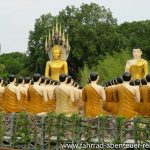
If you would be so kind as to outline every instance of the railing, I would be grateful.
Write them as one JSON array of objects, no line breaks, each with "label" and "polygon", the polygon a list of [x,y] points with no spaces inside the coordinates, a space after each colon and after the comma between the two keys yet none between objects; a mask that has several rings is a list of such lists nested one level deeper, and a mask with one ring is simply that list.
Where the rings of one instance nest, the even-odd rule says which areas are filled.
[{"label": "railing", "polygon": [[78,150],[81,149],[93,149],[92,145],[95,146],[95,149],[117,149],[116,146],[122,145],[126,143],[133,143],[141,146],[134,149],[144,149],[143,145],[146,145],[149,149],[150,145],[150,118],[144,118],[140,117],[129,120],[125,120],[124,118],[120,117],[100,116],[96,118],[85,118],[78,115],[74,114],[70,117],[67,117],[63,114],[57,115],[49,113],[47,116],[37,116],[28,114],[23,112],[19,113],[6,114],[0,113],[0,147],[21,149],[22,150],[58,150],[67,149],[66,146],[68,143],[74,149]]}]

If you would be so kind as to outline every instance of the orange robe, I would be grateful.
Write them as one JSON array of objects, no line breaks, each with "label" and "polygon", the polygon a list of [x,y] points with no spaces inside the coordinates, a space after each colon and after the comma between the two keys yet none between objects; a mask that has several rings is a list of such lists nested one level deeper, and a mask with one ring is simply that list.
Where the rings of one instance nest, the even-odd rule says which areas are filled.
[{"label": "orange robe", "polygon": [[4,94],[2,93],[0,93],[0,113],[2,111],[4,106],[3,107],[4,99]]},{"label": "orange robe", "polygon": [[19,107],[17,98],[16,93],[15,93],[8,89],[10,88],[6,87],[5,86],[4,95],[4,110],[9,113],[12,112],[19,112]]},{"label": "orange robe", "polygon": [[26,111],[27,110],[26,105],[26,98],[27,100],[25,93],[24,95],[21,91],[20,93],[20,100],[18,101],[19,103],[19,107],[20,111]]},{"label": "orange robe", "polygon": [[135,101],[133,93],[127,89],[127,88],[122,85],[120,85],[120,87],[119,85],[117,89],[119,100],[119,107],[118,116],[123,116],[128,119],[135,117],[139,115],[138,112],[135,111]]},{"label": "orange robe", "polygon": [[112,112],[112,109],[113,105],[112,107],[113,103],[113,87],[106,87],[105,89],[106,97],[106,101],[104,103],[104,108],[103,106],[104,110],[105,110],[109,112]]},{"label": "orange robe", "polygon": [[25,106],[27,113],[29,109],[29,103],[30,105],[29,101],[30,102],[29,89],[27,91],[27,95],[25,101]]},{"label": "orange robe", "polygon": [[100,94],[98,93],[97,92],[92,86],[88,84],[88,85],[85,86],[82,91],[82,98],[85,103],[84,106],[84,110],[85,116],[90,117],[95,117],[101,114],[107,114],[107,112],[103,110],[102,106],[102,102]]},{"label": "orange robe", "polygon": [[39,94],[33,87],[33,85],[30,85],[29,88],[29,94],[30,98],[29,107],[29,112],[34,113],[35,114],[43,112],[42,111],[42,107],[43,99],[42,95]]},{"label": "orange robe", "polygon": [[71,107],[73,111],[73,113],[77,113],[78,114],[79,113],[80,103],[81,102],[80,99],[80,95],[78,89],[74,88],[75,87],[70,87],[72,91],[73,89],[74,97],[74,102],[70,103],[71,105]]},{"label": "orange robe", "polygon": [[139,59],[136,63],[136,64],[131,65],[129,69],[129,71],[131,75],[133,80],[137,79],[141,79],[142,78],[148,74],[148,62],[144,59]]},{"label": "orange robe", "polygon": [[113,96],[112,109],[112,114],[114,115],[118,114],[119,104],[119,99],[117,91],[119,85],[118,84],[115,88],[114,86],[113,92]]},{"label": "orange robe", "polygon": [[51,100],[49,99],[48,101],[44,101],[44,99],[42,104],[43,108],[42,106],[42,112],[55,112],[56,106],[56,101],[55,100]]},{"label": "orange robe", "polygon": [[[45,89],[49,91],[46,92],[49,92],[51,93],[52,91],[52,94],[50,97],[48,95],[49,100],[48,98],[48,101],[43,101],[43,112],[55,112],[56,106],[56,102],[53,97],[54,86],[52,89],[52,87],[47,87],[47,89]],[[49,88],[52,90],[50,91],[49,90]]]},{"label": "orange robe", "polygon": [[75,97],[77,106],[79,110],[83,108],[84,107],[84,103],[82,99],[82,90],[77,89],[77,93],[79,93],[77,95],[79,96]]},{"label": "orange robe", "polygon": [[70,96],[61,89],[62,88],[56,87],[54,91],[54,93],[56,101],[56,108],[55,112],[58,113],[63,113],[67,115],[70,115],[74,113],[78,113],[78,109],[75,102],[73,102],[70,100]]},{"label": "orange robe", "polygon": [[138,111],[141,115],[146,116],[150,116],[150,87],[148,85],[144,85],[140,87],[141,102],[138,104]]}]

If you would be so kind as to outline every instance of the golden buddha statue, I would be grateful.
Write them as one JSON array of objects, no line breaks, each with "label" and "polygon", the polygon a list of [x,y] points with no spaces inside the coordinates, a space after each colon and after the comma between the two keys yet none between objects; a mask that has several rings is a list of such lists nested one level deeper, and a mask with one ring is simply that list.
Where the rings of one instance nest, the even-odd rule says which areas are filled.
[{"label": "golden buddha statue", "polygon": [[68,36],[65,37],[65,35],[64,30],[62,33],[61,30],[61,25],[60,25],[58,30],[58,27],[58,22],[56,22],[56,25],[55,30],[53,25],[52,35],[52,37],[49,31],[49,37],[46,37],[45,48],[45,49],[48,54],[50,61],[47,61],[45,71],[45,76],[48,77],[49,77],[54,80],[59,80],[59,75],[62,74],[68,74],[68,68],[67,59],[69,55],[70,51],[70,46],[68,40]]},{"label": "golden buddha statue", "polygon": [[47,61],[45,72],[45,76],[48,77],[49,77],[54,80],[59,80],[59,75],[62,74],[68,74],[68,65],[66,61],[60,59],[61,55],[61,48],[57,45],[56,45],[52,48],[52,52],[54,60],[50,61]]},{"label": "golden buddha statue", "polygon": [[148,74],[148,62],[144,59],[141,58],[142,53],[141,49],[137,48],[135,49],[133,49],[133,59],[127,61],[126,65],[125,72],[130,72],[130,73],[132,76],[133,81],[135,79],[140,79],[144,77]]}]

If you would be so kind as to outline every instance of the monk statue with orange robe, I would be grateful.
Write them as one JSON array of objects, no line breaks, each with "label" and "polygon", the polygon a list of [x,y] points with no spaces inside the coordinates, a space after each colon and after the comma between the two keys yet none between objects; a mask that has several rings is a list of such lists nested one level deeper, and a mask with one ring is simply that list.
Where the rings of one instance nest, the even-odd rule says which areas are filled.
[{"label": "monk statue with orange robe", "polygon": [[105,88],[106,100],[104,103],[103,107],[104,109],[105,110],[111,113],[112,113],[113,101],[113,94],[114,88],[111,81],[108,81],[107,83],[107,87]]},{"label": "monk statue with orange robe", "polygon": [[119,101],[119,110],[118,115],[121,116],[122,116],[128,119],[135,117],[139,115],[135,110],[136,107],[135,102],[139,103],[140,101],[140,93],[138,88],[134,88],[136,87],[130,85],[129,83],[131,79],[131,74],[127,72],[126,72],[122,75],[123,83],[123,84],[118,86],[117,90]]},{"label": "monk statue with orange robe", "polygon": [[69,92],[70,90],[73,95],[73,96],[72,100],[75,102],[71,103],[73,104],[69,106],[73,107],[70,109],[72,109],[74,113],[79,113],[78,104],[79,103],[78,98],[78,93],[76,91],[75,87],[73,86],[73,82],[74,82],[71,76],[68,76],[67,83],[67,85],[69,89]]},{"label": "monk statue with orange robe", "polygon": [[110,114],[114,115],[116,110],[116,105],[117,107],[116,102],[115,95],[116,97],[115,92],[115,90],[117,86],[117,82],[115,78],[114,80],[111,80],[111,86],[105,89],[106,95],[106,101],[104,102],[107,102],[108,100],[107,99],[108,97],[111,98],[109,102],[108,102],[108,106]]},{"label": "monk statue with orange robe", "polygon": [[76,113],[76,110],[74,109],[72,109],[74,105],[75,101],[74,97],[74,93],[72,89],[68,87],[67,83],[68,77],[68,75],[64,74],[60,74],[59,77],[60,85],[57,86],[54,90],[54,98],[56,101],[56,110],[55,112],[59,114],[59,113],[63,113],[67,116],[71,116],[74,113]]},{"label": "monk statue with orange robe", "polygon": [[28,89],[31,83],[31,77],[25,77],[24,80],[24,86],[27,90]]},{"label": "monk statue with orange robe", "polygon": [[29,89],[28,91],[30,84],[31,86],[31,77],[25,77],[24,80],[24,85],[26,93],[26,97],[27,95],[25,103],[26,111],[28,111],[29,107],[29,99],[30,101],[29,96]]},{"label": "monk statue with orange robe", "polygon": [[47,111],[45,112],[55,112],[56,106],[56,101],[54,99],[54,90],[58,83],[58,81],[54,80],[50,80],[49,78],[47,79],[46,80],[46,87],[48,96],[48,100],[46,108]]},{"label": "monk statue with orange robe", "polygon": [[122,76],[118,76],[116,79],[116,81],[117,85],[114,86],[113,93],[113,100],[112,113],[113,115],[117,115],[118,114],[119,104],[119,100],[117,92],[118,87],[123,84],[123,81]]},{"label": "monk statue with orange robe", "polygon": [[4,93],[4,111],[9,113],[14,112],[18,112],[20,111],[19,106],[19,102],[18,102],[20,99],[20,93],[19,88],[17,88],[15,84],[16,82],[16,76],[12,74],[11,75],[10,74],[8,78],[9,78],[10,85],[9,83],[5,88]]},{"label": "monk statue with orange robe", "polygon": [[[140,92],[141,80],[139,79],[135,79],[134,82],[134,87],[138,89]],[[138,111],[139,107],[138,109],[139,105],[141,104],[141,99],[139,103],[138,104],[135,100],[135,111],[139,112],[139,109]],[[140,94],[140,99],[141,97],[141,92]]]},{"label": "monk statue with orange robe", "polygon": [[139,104],[138,110],[141,115],[146,117],[150,117],[150,74],[148,74],[147,73],[146,78],[147,83],[143,81],[142,82],[143,85],[140,87],[141,101]]},{"label": "monk statue with orange robe", "polygon": [[42,107],[43,101],[47,101],[48,100],[47,95],[47,91],[41,86],[40,85],[41,79],[41,75],[37,73],[33,75],[33,78],[34,84],[29,86],[29,93],[30,101],[29,108],[29,112],[35,114],[41,113],[43,111]]},{"label": "monk statue with orange robe", "polygon": [[129,72],[131,75],[133,80],[136,79],[140,79],[144,77],[148,74],[148,62],[144,59],[141,58],[142,52],[140,48],[137,48],[133,49],[133,59],[127,61],[125,69],[125,72]]},{"label": "monk statue with orange robe", "polygon": [[20,100],[17,102],[19,103],[19,107],[20,111],[26,111],[27,109],[26,103],[27,97],[27,93],[26,89],[24,85],[24,78],[22,77],[18,77],[17,80],[18,86],[17,87],[20,92],[19,91],[20,96]]},{"label": "monk statue with orange robe", "polygon": [[77,104],[79,110],[78,110],[79,112],[80,110],[81,114],[84,106],[84,103],[82,99],[82,88],[79,84],[75,82],[73,86],[75,91],[75,100]]},{"label": "monk statue with orange robe", "polygon": [[144,116],[145,111],[147,103],[145,106],[145,102],[147,101],[147,95],[148,97],[147,93],[148,85],[147,87],[147,82],[145,78],[142,78],[140,82],[142,84],[139,86],[141,101],[140,99],[140,103],[138,103],[138,105],[137,109],[140,114],[140,115]]},{"label": "monk statue with orange robe", "polygon": [[61,24],[58,29],[58,24],[56,21],[56,26],[54,31],[54,26],[52,32],[52,37],[49,31],[48,39],[46,36],[45,49],[48,54],[50,61],[47,61],[45,71],[45,75],[46,77],[50,77],[50,79],[55,80],[59,80],[59,75],[62,74],[68,74],[68,68],[67,59],[69,55],[70,51],[70,48],[68,40],[68,34],[66,38],[65,35],[65,33],[61,31]]},{"label": "monk statue with orange robe", "polygon": [[[47,101],[43,100],[42,107],[42,112],[46,112],[44,113],[50,112],[54,112],[55,110],[55,101],[53,99],[53,93],[52,89],[55,88],[55,81],[53,87],[54,88],[50,88],[51,86],[47,83],[50,83],[50,79],[48,77],[48,79],[44,76],[42,76],[41,79],[40,86],[45,90],[46,90],[48,100],[47,98]],[[51,94],[51,98],[50,96]],[[52,90],[49,90],[50,89]]]},{"label": "monk statue with orange robe", "polygon": [[3,79],[4,78],[0,77],[0,112],[3,111],[4,107],[3,109],[4,99],[4,90],[5,88],[3,86]]},{"label": "monk statue with orange robe", "polygon": [[[45,90],[47,95],[46,82],[46,77],[45,76],[41,76],[40,86],[43,90],[44,92]],[[48,95],[47,97],[47,101],[44,100],[44,97],[42,101],[42,107],[41,105],[42,109],[42,112],[46,112],[46,110],[48,99]]]},{"label": "monk statue with orange robe", "polygon": [[103,87],[98,85],[97,83],[99,79],[99,77],[97,73],[92,72],[89,77],[91,83],[88,84],[83,88],[82,93],[82,99],[85,103],[84,104],[84,113],[86,117],[94,117],[98,116],[102,114],[107,114],[107,112],[103,110],[103,104],[106,99],[106,96],[105,91]]}]

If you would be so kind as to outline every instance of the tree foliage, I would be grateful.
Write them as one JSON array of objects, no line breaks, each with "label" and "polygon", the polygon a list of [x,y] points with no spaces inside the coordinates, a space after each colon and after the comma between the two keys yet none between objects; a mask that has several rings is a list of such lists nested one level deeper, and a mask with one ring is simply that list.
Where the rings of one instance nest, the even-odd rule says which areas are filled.
[{"label": "tree foliage", "polygon": [[98,62],[98,64],[96,68],[96,70],[100,75],[100,80],[104,82],[110,80],[114,79],[118,76],[123,74],[125,70],[126,61],[129,59],[131,59],[131,55],[127,49],[126,50],[122,50],[122,51],[118,53],[116,52],[113,53],[113,55],[107,54],[103,60]]},{"label": "tree foliage", "polygon": [[58,17],[61,21],[68,33],[71,47],[71,53],[68,61],[71,66],[71,67],[77,69],[74,71],[78,72],[79,65],[81,68],[85,62],[88,66],[91,66],[96,65],[98,60],[102,58],[105,54],[107,52],[111,53],[113,51],[119,51],[122,47],[124,48],[126,44],[126,38],[121,35],[121,34],[116,32],[117,24],[117,20],[113,17],[111,11],[108,9],[104,9],[106,8],[93,3],[89,4],[83,4],[78,8],[73,7],[75,6],[69,7],[69,6],[65,9],[60,12]]},{"label": "tree foliage", "polygon": [[135,47],[135,46],[139,46],[143,52],[145,58],[150,59],[150,43],[149,45],[150,37],[150,20],[145,20],[147,21],[136,21],[129,23],[131,22],[126,22],[118,26],[117,31],[122,34],[122,35],[128,39],[128,44],[127,46],[131,48],[131,49]]},{"label": "tree foliage", "polygon": [[[113,18],[111,11],[94,3],[89,4],[83,4],[78,8],[71,6],[72,7],[67,6],[64,10],[60,11],[57,17],[59,21],[67,32],[69,36],[69,40],[71,47],[71,53],[68,60],[70,73],[72,75],[73,72],[78,72],[79,66],[82,67],[85,62],[89,66],[96,65],[98,60],[101,59],[106,52],[110,52],[114,50],[118,50],[118,52],[121,47],[125,47],[126,40],[121,34],[116,32],[117,22],[115,18]],[[37,19],[35,24],[34,31],[30,31],[29,40],[29,64],[31,70],[37,70],[39,66],[40,72],[44,73],[45,64],[48,59],[47,55],[44,52],[44,47],[45,37],[51,27],[56,17],[49,14],[46,15],[42,15],[39,19]]]},{"label": "tree foliage", "polygon": [[115,77],[123,74],[125,67],[126,61],[131,57],[128,50],[123,50],[120,52],[113,52],[113,55],[109,54],[106,54],[106,55],[103,59],[98,61],[97,65],[91,68],[90,68],[85,64],[82,71],[81,69],[79,73],[80,74],[81,80],[81,84],[84,85],[87,83],[87,79],[90,73],[91,72],[93,71],[98,73],[100,76],[100,82],[101,84],[104,83],[104,82],[115,78]]},{"label": "tree foliage", "polygon": [[29,73],[27,69],[27,66],[25,65],[27,61],[27,56],[24,54],[17,52],[13,53],[3,54],[0,56],[0,76],[3,76],[5,79],[9,74],[24,75],[28,75]]},{"label": "tree foliage", "polygon": [[[4,55],[0,56],[0,75],[6,76],[10,73],[20,74],[25,75],[29,75],[36,72],[43,74],[45,69],[46,62],[49,58],[44,49],[46,35],[48,34],[57,18],[62,25],[63,30],[67,33],[69,37],[69,41],[71,48],[71,52],[68,59],[69,69],[69,74],[75,79],[81,80],[84,85],[87,81],[87,79],[83,80],[83,76],[87,77],[88,72],[96,70],[101,76],[101,80],[105,81],[116,76],[124,71],[125,63],[128,58],[132,58],[132,50],[135,46],[139,46],[143,51],[143,57],[148,60],[150,60],[150,43],[149,45],[150,37],[150,20],[134,22],[126,22],[122,24],[118,25],[117,23],[117,19],[113,17],[111,11],[108,9],[95,3],[85,4],[83,3],[80,7],[68,6],[64,9],[59,12],[58,16],[53,16],[49,13],[50,14],[44,14],[35,21],[34,29],[29,32],[28,51],[28,58],[23,54],[17,54],[19,53]],[[17,59],[16,55],[21,56]],[[86,65],[84,68],[84,63]]]},{"label": "tree foliage", "polygon": [[46,14],[48,15],[42,15],[38,20],[37,18],[34,27],[34,31],[30,31],[29,36],[28,49],[29,57],[27,65],[30,71],[38,72],[42,74],[44,74],[45,65],[48,58],[47,53],[46,55],[44,47],[46,36],[46,35],[49,31],[50,28],[52,28],[52,24],[54,17],[50,14]]},{"label": "tree foliage", "polygon": [[[85,63],[83,69],[79,70],[79,75],[81,80],[81,84],[84,85],[86,85],[88,81],[88,77],[91,71],[92,72],[97,72],[99,74],[100,78],[100,83],[102,84],[109,80],[113,80],[114,79],[118,76],[123,74],[125,70],[126,61],[132,57],[132,53],[127,49],[123,50],[119,51],[121,52],[113,52],[113,54],[106,54],[106,55],[102,60],[98,61],[97,65],[91,68],[89,68]],[[149,66],[149,71],[150,69],[150,65]],[[150,64],[150,62],[148,63]]]}]

